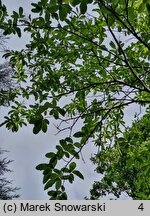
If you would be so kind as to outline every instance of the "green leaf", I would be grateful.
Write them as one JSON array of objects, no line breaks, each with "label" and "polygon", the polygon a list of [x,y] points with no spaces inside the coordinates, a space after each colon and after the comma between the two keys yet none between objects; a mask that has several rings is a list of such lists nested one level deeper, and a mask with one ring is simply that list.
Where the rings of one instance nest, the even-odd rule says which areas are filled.
[{"label": "green leaf", "polygon": [[71,3],[74,7],[75,6],[79,4],[80,4],[81,0],[72,0]]},{"label": "green leaf", "polygon": [[45,183],[44,190],[46,190],[54,185],[52,184],[55,184],[55,179],[53,179],[49,180],[46,184]]},{"label": "green leaf", "polygon": [[63,175],[62,178],[64,180],[69,180],[70,175]]},{"label": "green leaf", "polygon": [[30,10],[34,13],[38,13],[41,12],[42,8],[39,4],[33,3],[30,4],[34,7],[34,8]]},{"label": "green leaf", "polygon": [[42,127],[42,122],[41,122],[38,124],[34,125],[33,132],[35,134],[37,134],[41,131]]},{"label": "green leaf", "polygon": [[46,119],[45,118],[42,122],[42,130],[45,134],[47,131],[47,126],[49,123],[50,122]]},{"label": "green leaf", "polygon": [[60,108],[58,108],[58,112],[63,116],[65,116],[66,112],[64,109]]},{"label": "green leaf", "polygon": [[83,132],[79,131],[80,132],[76,132],[73,136],[77,138],[79,138],[85,136],[85,134]]},{"label": "green leaf", "polygon": [[81,148],[81,144],[77,142],[73,144],[75,145],[74,146],[78,147],[76,148]]},{"label": "green leaf", "polygon": [[80,171],[76,170],[74,170],[73,173],[74,174],[78,176],[80,178],[84,180],[84,177]]},{"label": "green leaf", "polygon": [[140,14],[145,8],[147,6],[143,3],[141,3],[138,10]]},{"label": "green leaf", "polygon": [[50,179],[51,173],[50,171],[49,173],[44,175],[43,180],[43,184],[44,184]]},{"label": "green leaf", "polygon": [[54,108],[56,109],[52,109],[50,112],[50,115],[53,115],[55,119],[58,119],[59,117],[58,109]]},{"label": "green leaf", "polygon": [[19,16],[22,17],[23,13],[23,8],[21,7],[19,7]]},{"label": "green leaf", "polygon": [[108,20],[108,25],[109,27],[114,26],[115,21],[115,17],[111,16],[110,16]]},{"label": "green leaf", "polygon": [[63,146],[67,144],[66,140],[65,139],[61,139],[60,141],[59,139],[60,144]]},{"label": "green leaf", "polygon": [[62,200],[67,200],[67,195],[65,191],[63,194],[62,192],[61,199]]},{"label": "green leaf", "polygon": [[69,182],[72,184],[74,180],[74,175],[72,174],[70,174],[69,178]]},{"label": "green leaf", "polygon": [[56,154],[54,158],[53,156],[50,160],[49,164],[50,164],[54,169],[58,161],[57,156]]},{"label": "green leaf", "polygon": [[76,164],[77,163],[74,162],[70,163],[69,168],[70,172],[71,172],[76,168]]},{"label": "green leaf", "polygon": [[54,13],[58,11],[60,6],[58,5],[54,5],[48,8],[48,9],[50,13]]},{"label": "green leaf", "polygon": [[42,171],[40,170],[45,170],[48,166],[48,164],[42,163],[44,164],[40,164],[36,166],[36,169]]},{"label": "green leaf", "polygon": [[66,136],[65,141],[69,143],[73,143],[73,141],[70,137],[67,137]]},{"label": "green leaf", "polygon": [[70,156],[70,154],[66,151],[64,151],[64,153],[65,157],[69,158]]},{"label": "green leaf", "polygon": [[47,152],[45,156],[48,158],[56,157],[55,156],[56,154],[52,152],[49,152],[48,154]]},{"label": "green leaf", "polygon": [[61,185],[61,189],[64,193],[65,189],[64,185]]},{"label": "green leaf", "polygon": [[146,4],[147,10],[150,14],[150,3],[148,3]]},{"label": "green leaf", "polygon": [[57,153],[57,157],[59,160],[63,158],[64,154],[64,152],[61,146],[57,145],[56,148],[58,150]]},{"label": "green leaf", "polygon": [[65,173],[69,173],[71,171],[66,167],[64,167],[60,170]]},{"label": "green leaf", "polygon": [[114,42],[112,41],[111,40],[110,45],[113,49],[116,49],[116,46]]},{"label": "green leaf", "polygon": [[67,144],[65,147],[65,151],[66,150],[70,153],[73,149],[74,151],[74,146],[71,144]]},{"label": "green leaf", "polygon": [[59,190],[61,186],[61,180],[62,179],[58,178],[55,184],[56,191],[57,190]]},{"label": "green leaf", "polygon": [[53,170],[55,174],[56,173],[59,177],[62,177],[62,171],[58,169],[55,169]]},{"label": "green leaf", "polygon": [[48,195],[51,197],[50,200],[60,200],[62,196],[63,192],[62,194],[62,191],[57,190],[57,191],[52,190],[48,192]]},{"label": "green leaf", "polygon": [[16,25],[18,20],[19,16],[17,12],[13,11],[13,15],[11,16],[13,19],[13,24]]},{"label": "green leaf", "polygon": [[87,4],[85,2],[81,2],[80,7],[81,14],[85,14],[87,10]]},{"label": "green leaf", "polygon": [[76,152],[73,154],[76,159],[80,159],[79,153]]}]

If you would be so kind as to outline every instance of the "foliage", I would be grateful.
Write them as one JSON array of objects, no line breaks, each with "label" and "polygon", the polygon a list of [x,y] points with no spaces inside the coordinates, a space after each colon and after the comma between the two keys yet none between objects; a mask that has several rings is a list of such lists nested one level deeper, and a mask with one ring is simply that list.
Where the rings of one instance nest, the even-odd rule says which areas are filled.
[{"label": "foliage", "polygon": [[[5,62],[0,64],[0,106],[4,106],[9,105],[9,103],[12,99],[13,101],[14,96],[11,90],[14,88],[15,84],[13,81],[12,76],[13,78],[13,70],[11,66],[8,62]],[[5,41],[9,39],[1,33],[3,32],[0,32],[0,52],[5,53],[6,51]]]},{"label": "foliage", "polygon": [[[12,162],[11,160],[7,160],[7,158],[2,158],[1,156],[0,161],[0,177],[1,175],[0,180],[0,200],[10,200],[14,198],[18,198],[20,196],[15,192],[20,188],[13,188],[12,186],[12,182],[7,180],[5,177],[1,177],[5,175],[5,173],[10,172],[12,171],[9,168],[8,170],[8,165]],[[0,150],[0,155],[7,151],[5,151],[1,149]]]},{"label": "foliage", "polygon": [[[49,189],[48,193],[51,199],[67,199],[67,195],[65,189],[65,182],[73,183],[75,175],[83,179],[83,175],[76,167],[76,160],[82,158],[82,151],[85,145],[89,145],[93,141],[97,148],[98,168],[102,174],[106,175],[108,181],[111,181],[111,177],[104,168],[108,166],[113,153],[117,155],[114,164],[120,162],[120,158],[115,150],[116,146],[121,142],[120,136],[124,129],[125,123],[123,119],[124,115],[124,108],[133,104],[139,104],[148,108],[150,101],[150,68],[149,64],[150,56],[150,32],[149,28],[150,20],[150,5],[148,0],[106,0],[72,0],[68,1],[54,0],[41,0],[37,3],[32,3],[32,9],[31,14],[27,17],[24,16],[23,7],[19,8],[18,12],[14,11],[12,15],[8,16],[6,7],[0,2],[1,13],[0,14],[1,28],[4,32],[4,35],[17,34],[19,38],[24,31],[31,35],[31,41],[23,50],[19,51],[11,50],[4,55],[5,58],[9,58],[12,66],[16,72],[15,77],[20,86],[19,90],[14,90],[15,100],[10,112],[1,126],[5,124],[7,128],[17,132],[22,125],[33,124],[33,134],[41,132],[46,133],[49,123],[50,117],[54,117],[57,123],[58,132],[68,131],[68,136],[61,139],[56,147],[56,152],[47,153],[48,163],[38,165],[37,170],[43,170],[43,182],[45,190]],[[122,191],[121,184],[123,180],[118,177],[117,182]],[[143,143],[144,148],[148,148],[149,140]],[[130,167],[136,155],[131,156]],[[137,150],[141,156],[140,146]],[[139,195],[129,194],[135,198]],[[142,183],[138,183],[137,191]],[[147,195],[142,193],[141,198]],[[76,131],[76,123],[78,126],[78,131]],[[131,152],[130,146],[128,146],[129,152]],[[104,160],[104,157],[110,160]],[[78,124],[79,120],[82,124]],[[92,10],[89,10],[89,5]]]},{"label": "foliage", "polygon": [[[108,149],[106,154],[104,155],[100,152],[93,158],[93,162],[100,160],[100,162],[97,168],[97,173],[104,173],[105,169],[105,174],[101,181],[102,182],[95,182],[91,191],[91,199],[98,199],[103,196],[107,194],[112,194],[119,198],[122,192],[126,192],[126,194],[134,199],[138,199],[138,200],[142,199],[149,200],[150,196],[149,189],[150,191],[150,165],[149,167],[150,159],[150,123],[149,125],[150,119],[150,111],[141,118],[133,122],[132,127],[128,127],[123,134],[123,137],[119,137],[116,143],[112,147]],[[101,158],[103,158],[103,162],[101,165]]]},{"label": "foliage", "polygon": [[0,106],[6,106],[6,105],[8,106],[10,101],[13,100],[14,96],[15,96],[13,92],[12,91],[12,90],[14,87],[15,86],[13,82],[12,81],[13,72],[12,67],[8,64],[10,63],[4,63],[0,65]]}]

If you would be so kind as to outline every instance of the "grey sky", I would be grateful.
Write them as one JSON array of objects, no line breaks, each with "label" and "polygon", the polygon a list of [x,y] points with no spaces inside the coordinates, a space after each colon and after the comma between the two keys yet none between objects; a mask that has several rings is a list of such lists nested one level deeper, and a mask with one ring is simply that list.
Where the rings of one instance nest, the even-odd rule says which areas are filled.
[{"label": "grey sky", "polygon": [[[56,130],[52,122],[46,134],[40,133],[37,136],[33,135],[31,126],[25,127],[21,129],[18,133],[13,133],[9,131],[4,128],[0,128],[1,147],[10,151],[7,158],[15,160],[14,161],[11,166],[14,172],[11,177],[14,181],[14,185],[21,187],[20,193],[21,195],[20,199],[34,199],[41,200],[48,199],[47,193],[43,191],[42,177],[42,173],[35,170],[35,166],[40,163],[45,161],[45,154],[53,149],[57,143],[61,135],[56,136]],[[84,159],[86,163],[80,161],[79,165],[80,169],[84,171],[85,177],[84,181],[77,179],[74,184],[70,186],[68,190],[70,199],[83,199],[87,195],[90,188],[94,180],[98,180],[99,176],[94,172],[94,166],[89,160],[90,155],[91,157],[91,152],[93,152],[93,147],[90,147],[90,143],[86,147],[83,154]],[[34,1],[31,0],[3,0],[2,2],[6,4],[9,10],[9,11],[16,10],[21,5],[27,13],[30,9],[30,3]],[[19,39],[16,37],[11,38],[8,43],[8,47],[11,49],[22,49],[29,38],[26,34],[23,38]],[[135,112],[135,106],[134,106],[127,110],[125,117],[127,122],[130,123],[134,112]],[[7,108],[0,108],[0,120],[2,120],[2,116],[7,113]]]}]

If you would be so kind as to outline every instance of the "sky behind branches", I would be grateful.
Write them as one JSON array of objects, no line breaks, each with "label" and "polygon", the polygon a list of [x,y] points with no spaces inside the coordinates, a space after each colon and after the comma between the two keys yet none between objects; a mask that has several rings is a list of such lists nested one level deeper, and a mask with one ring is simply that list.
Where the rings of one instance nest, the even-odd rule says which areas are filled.
[{"label": "sky behind branches", "polygon": [[[32,132],[32,127],[30,126],[22,128],[17,133],[13,133],[4,128],[0,128],[1,147],[10,151],[8,154],[9,159],[13,159],[15,161],[11,164],[11,168],[14,172],[10,174],[10,178],[14,180],[14,185],[21,187],[20,194],[21,195],[20,199],[36,199],[40,200],[44,199],[48,199],[47,193],[43,190],[42,177],[42,173],[34,169],[40,163],[45,161],[45,154],[55,148],[55,144],[56,145],[61,135],[56,135],[57,131],[55,127],[52,122],[46,134],[42,133],[35,135]],[[89,160],[92,152],[88,148],[84,151],[83,155],[85,163],[82,160],[79,166],[82,170],[86,172],[85,181],[76,178],[75,184],[70,187],[69,194],[69,199],[83,199],[87,195],[90,188],[95,178],[94,175],[94,166]],[[31,5],[32,0],[25,0],[27,1],[19,0],[14,0],[12,1],[8,0],[4,0],[3,3],[8,7],[8,11],[11,12],[18,9],[20,6],[24,8],[25,14],[30,13]],[[26,43],[28,43],[29,37],[28,35],[23,34],[23,38],[19,39],[15,36],[11,36],[6,45],[10,49],[20,50],[24,48]],[[2,121],[4,115],[7,115],[8,108],[0,108],[1,115],[0,120]]]},{"label": "sky behind branches", "polygon": [[[10,151],[8,154],[8,158],[15,161],[11,164],[11,168],[14,172],[10,174],[10,178],[14,180],[14,186],[21,187],[20,194],[21,195],[20,199],[32,200],[41,200],[48,199],[47,193],[43,190],[42,177],[42,173],[35,169],[36,165],[45,161],[45,154],[51,150],[55,149],[55,146],[59,140],[65,134],[60,134],[56,135],[57,131],[54,125],[54,120],[50,126],[46,134],[41,132],[36,135],[33,134],[31,126],[25,127],[20,129],[18,133],[13,133],[4,128],[0,128],[0,134],[1,146],[2,148]],[[83,154],[84,161],[79,161],[79,169],[82,170],[85,176],[85,180],[76,179],[74,184],[68,187],[69,199],[82,199],[89,194],[89,190],[91,187],[94,180],[100,179],[100,176],[94,172],[94,166],[89,159],[94,152],[93,143],[89,143],[85,148]],[[8,8],[8,12],[15,10],[21,6],[23,7],[26,14],[30,13],[31,5],[30,7],[31,2],[38,2],[35,0],[12,0],[1,0]],[[24,34],[20,40],[16,36],[10,37],[7,44],[8,48],[13,49],[19,50],[25,47],[25,44],[28,43],[29,37],[28,35]],[[125,117],[127,124],[131,124],[131,120],[135,111],[140,112],[139,107],[132,106],[126,109]],[[7,115],[8,108],[0,107],[0,121],[2,121],[4,115]]]}]

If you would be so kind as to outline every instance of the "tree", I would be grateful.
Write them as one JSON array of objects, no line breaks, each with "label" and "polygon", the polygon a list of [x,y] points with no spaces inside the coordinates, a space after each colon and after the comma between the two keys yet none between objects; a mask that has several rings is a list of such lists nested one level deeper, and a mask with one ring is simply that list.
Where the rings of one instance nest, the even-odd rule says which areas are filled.
[{"label": "tree", "polygon": [[[149,191],[150,187],[150,168],[149,164],[150,160],[150,126],[149,122],[150,118],[150,114],[149,112],[142,117],[143,118],[137,120],[133,122],[132,127],[128,127],[124,132],[122,137],[119,138],[117,144],[113,145],[110,149],[107,150],[107,154],[103,155],[100,151],[93,159],[94,164],[102,156],[105,162],[105,166],[106,173],[100,182],[95,182],[91,191],[91,199],[99,199],[99,197],[103,197],[107,194],[112,194],[119,198],[122,192],[126,192],[126,194],[134,199],[143,199],[148,200],[150,199],[150,195]],[[103,173],[103,167],[100,162],[97,168],[97,173]]]},{"label": "tree", "polygon": [[[12,88],[14,88],[14,84],[12,80],[13,72],[13,70],[11,66],[10,66],[8,62],[6,62],[1,64],[0,65],[0,106],[4,106],[9,105],[9,101],[13,99],[11,93]],[[8,40],[8,39],[5,35],[4,37],[2,31],[0,34],[0,52],[5,53],[6,49],[5,44],[6,40]]]},{"label": "tree", "polygon": [[[8,172],[12,172],[10,171],[12,170],[8,169],[8,165],[13,161],[6,158],[2,158],[2,154],[6,152],[6,149],[5,151],[1,149],[0,150],[0,191],[0,200],[10,200],[14,198],[18,198],[20,196],[15,192],[20,189],[16,187],[12,187],[12,182],[6,179],[8,178],[4,177],[3,176]],[[11,77],[13,73],[13,71],[11,67],[8,63],[4,63],[0,65],[0,106],[5,106],[9,104],[10,100],[10,93],[13,86],[12,80]],[[1,52],[4,52],[5,48],[4,43],[7,38],[1,33],[0,38],[0,48]]]},{"label": "tree", "polygon": [[[41,132],[46,133],[50,117],[54,117],[56,121],[58,132],[68,131],[68,136],[61,139],[56,147],[56,152],[51,152],[47,153],[48,163],[38,165],[37,169],[43,171],[43,182],[45,190],[51,188],[48,192],[50,199],[67,199],[67,195],[65,191],[65,182],[73,183],[74,179],[76,175],[82,179],[84,178],[82,173],[76,167],[76,160],[82,158],[82,152],[85,146],[94,143],[97,148],[94,162],[97,164],[99,172],[111,181],[110,173],[108,168],[112,155],[117,154],[116,160],[113,165],[115,168],[115,163],[120,162],[121,157],[117,151],[116,146],[120,147],[120,143],[124,136],[120,137],[126,126],[123,118],[125,107],[135,104],[145,106],[146,112],[148,112],[150,100],[150,68],[149,64],[150,56],[150,32],[149,28],[150,20],[150,5],[148,0],[83,0],[85,1],[77,0],[64,1],[58,0],[41,0],[37,3],[32,3],[32,9],[31,14],[27,17],[24,16],[23,8],[21,7],[10,16],[8,16],[6,7],[1,3],[1,29],[3,29],[4,35],[17,34],[19,38],[24,31],[31,35],[31,40],[25,49],[18,51],[11,51],[6,53],[4,57],[9,58],[12,66],[16,72],[16,79],[20,86],[19,90],[14,90],[15,100],[10,112],[1,126],[5,124],[7,128],[17,132],[22,125],[33,124],[33,134]],[[127,178],[122,179],[118,178],[117,181],[118,186],[122,190],[121,182]],[[133,185],[129,185],[131,190],[135,186],[133,181]],[[32,14],[36,13],[36,17],[32,18]],[[133,193],[129,194],[137,199]],[[145,198],[146,194],[139,196]],[[78,125],[78,131],[74,128]],[[90,5],[92,12],[88,9]],[[32,96],[32,104],[30,99]],[[57,163],[61,161],[65,163]]]},{"label": "tree", "polygon": [[[14,187],[12,187],[12,182],[7,180],[6,177],[1,177],[7,172],[12,172],[10,171],[12,170],[8,169],[8,165],[13,161],[6,159],[8,158],[2,158],[2,156],[1,156],[0,161],[0,177],[1,175],[0,180],[0,200],[10,200],[14,198],[18,198],[20,196],[15,192],[20,188]],[[0,155],[1,155],[7,150],[3,151],[5,150],[0,149]]]}]

